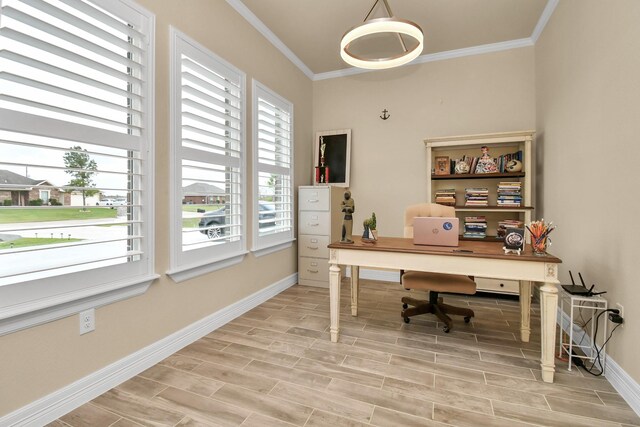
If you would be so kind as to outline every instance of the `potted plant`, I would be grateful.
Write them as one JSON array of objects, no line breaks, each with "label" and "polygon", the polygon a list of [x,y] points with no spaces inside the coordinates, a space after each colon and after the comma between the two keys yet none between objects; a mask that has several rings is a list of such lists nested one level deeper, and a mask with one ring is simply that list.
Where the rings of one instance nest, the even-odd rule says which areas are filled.
[{"label": "potted plant", "polygon": [[368,218],[363,221],[364,230],[362,238],[369,241],[376,240],[378,236],[376,226],[377,228],[376,218],[375,213],[372,213],[372,217]]},{"label": "potted plant", "polygon": [[377,224],[375,212],[372,212],[372,216],[369,220],[369,227],[370,233],[374,241],[378,239]]}]

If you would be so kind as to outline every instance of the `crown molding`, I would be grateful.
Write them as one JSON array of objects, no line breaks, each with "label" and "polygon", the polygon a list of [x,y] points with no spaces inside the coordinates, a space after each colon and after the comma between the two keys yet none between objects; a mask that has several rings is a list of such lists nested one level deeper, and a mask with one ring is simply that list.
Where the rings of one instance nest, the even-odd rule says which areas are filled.
[{"label": "crown molding", "polygon": [[[424,55],[419,56],[414,60],[404,66],[451,59],[513,49],[533,46],[534,44],[530,37],[522,39],[508,41],[471,47]],[[347,76],[382,70],[373,70],[354,68],[339,70],[323,73],[315,74],[313,80],[315,81]]]},{"label": "crown molding", "polygon": [[[560,0],[548,0],[543,12],[530,37],[502,42],[482,45],[466,48],[453,50],[420,56],[404,66],[450,59],[495,52],[518,48],[534,46],[540,36],[558,4]],[[371,70],[355,68],[350,68],[315,74],[254,14],[239,0],[225,0],[229,4],[295,65],[308,77],[313,81],[323,80],[348,76],[382,70]]]},{"label": "crown molding", "polygon": [[534,44],[535,44],[542,33],[545,27],[552,15],[560,0],[548,0],[548,1],[535,28],[534,29],[531,38]]},{"label": "crown molding", "polygon": [[312,80],[314,79],[314,74],[282,41],[252,12],[243,4],[241,0],[226,0],[228,4],[232,7],[243,17],[271,43],[286,57],[303,72],[306,76]]}]

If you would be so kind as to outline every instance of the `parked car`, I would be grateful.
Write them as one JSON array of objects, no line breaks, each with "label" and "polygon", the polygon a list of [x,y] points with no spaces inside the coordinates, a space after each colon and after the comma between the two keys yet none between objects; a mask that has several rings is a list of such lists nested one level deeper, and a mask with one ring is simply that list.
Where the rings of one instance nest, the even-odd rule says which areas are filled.
[{"label": "parked car", "polygon": [[[225,207],[214,210],[205,212],[200,221],[199,224],[200,231],[211,239],[215,239],[220,237],[226,233],[227,228],[225,226],[226,224]],[[265,202],[260,201],[259,204],[259,228],[272,227],[276,225],[276,213],[273,206]]]}]

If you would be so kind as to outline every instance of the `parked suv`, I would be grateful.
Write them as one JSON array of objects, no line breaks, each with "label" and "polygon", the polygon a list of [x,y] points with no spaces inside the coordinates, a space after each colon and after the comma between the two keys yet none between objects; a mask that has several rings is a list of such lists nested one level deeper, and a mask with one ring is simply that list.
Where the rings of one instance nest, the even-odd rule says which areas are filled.
[{"label": "parked suv", "polygon": [[[211,239],[215,239],[220,237],[226,233],[227,228],[225,227],[226,223],[225,209],[224,207],[216,210],[208,211],[204,213],[199,223],[200,231]],[[276,214],[273,206],[265,202],[259,201],[259,228],[272,227],[276,225]]]}]

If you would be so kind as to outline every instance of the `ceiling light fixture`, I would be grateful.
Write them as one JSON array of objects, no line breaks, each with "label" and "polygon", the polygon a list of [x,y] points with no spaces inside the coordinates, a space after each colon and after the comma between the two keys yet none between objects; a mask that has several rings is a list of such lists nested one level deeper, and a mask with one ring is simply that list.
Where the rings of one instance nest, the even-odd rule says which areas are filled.
[{"label": "ceiling light fixture", "polygon": [[[406,64],[419,56],[423,49],[423,41],[424,39],[422,29],[415,23],[411,21],[395,18],[392,13],[387,0],[383,0],[388,16],[387,18],[380,18],[367,20],[380,0],[375,0],[374,4],[365,18],[363,23],[351,29],[344,34],[341,41],[340,50],[342,59],[347,63],[358,68],[371,69],[384,69],[391,68]],[[403,52],[398,55],[388,57],[376,58],[366,58],[355,53],[351,50],[353,42],[364,37],[382,33],[394,33],[398,36]],[[410,49],[408,49],[402,37],[403,34],[413,38],[418,43]]]}]

